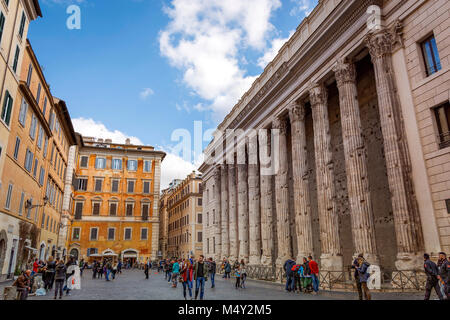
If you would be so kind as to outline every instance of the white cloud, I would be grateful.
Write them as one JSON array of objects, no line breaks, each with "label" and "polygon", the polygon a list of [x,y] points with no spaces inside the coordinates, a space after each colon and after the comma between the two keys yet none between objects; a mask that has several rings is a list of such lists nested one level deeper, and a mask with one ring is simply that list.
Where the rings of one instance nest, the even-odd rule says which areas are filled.
[{"label": "white cloud", "polygon": [[167,153],[167,154],[161,165],[161,190],[166,189],[169,185],[174,179],[183,179],[187,177],[192,171],[196,171],[196,166],[190,162],[183,159],[177,155],[167,150],[168,148],[170,151],[170,148],[158,147],[158,149],[163,151]]},{"label": "white cloud", "polygon": [[138,137],[130,136],[118,130],[111,130],[106,127],[103,123],[96,121],[90,118],[88,119],[80,117],[82,118],[78,118],[72,119],[72,121],[75,131],[85,136],[106,139],[112,139],[114,143],[119,143],[124,144],[126,139],[129,138],[132,144],[139,145],[143,145],[143,143]]},{"label": "white cloud", "polygon": [[140,93],[140,95],[139,93],[141,99],[144,100],[148,98],[150,96],[154,94],[154,91],[150,88],[144,88]]},{"label": "white cloud", "polygon": [[281,48],[289,39],[295,32],[295,30],[292,30],[287,38],[276,38],[271,41],[271,46],[265,52],[263,56],[258,59],[258,66],[259,66],[264,69],[276,56]]},{"label": "white cloud", "polygon": [[240,67],[239,62],[246,62],[242,58],[242,50],[249,48],[264,52],[270,34],[275,28],[270,22],[271,13],[282,5],[279,0],[249,0],[245,1],[231,0],[227,1],[217,0],[172,0],[170,7],[166,7],[165,11],[171,20],[167,27],[160,34],[160,50],[163,56],[167,57],[172,65],[184,72],[183,80],[187,86],[208,103],[200,105],[202,110],[212,110],[217,118],[222,117],[229,112],[246,90],[248,90],[256,77],[247,75],[245,70]]},{"label": "white cloud", "polygon": [[290,14],[292,16],[301,16],[299,15],[305,16],[309,16],[309,15],[312,11],[317,3],[317,0],[292,0],[290,1],[295,3],[295,6],[291,9]]}]

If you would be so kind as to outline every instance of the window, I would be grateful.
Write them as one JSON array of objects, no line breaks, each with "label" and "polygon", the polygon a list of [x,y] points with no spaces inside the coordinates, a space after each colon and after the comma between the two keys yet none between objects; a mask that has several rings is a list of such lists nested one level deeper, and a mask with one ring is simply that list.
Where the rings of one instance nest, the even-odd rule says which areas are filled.
[{"label": "window", "polygon": [[23,36],[25,25],[26,19],[25,14],[26,13],[22,12],[21,23],[20,22],[19,34],[22,39],[23,37]]},{"label": "window", "polygon": [[88,156],[81,156],[80,161],[80,167],[83,168],[87,168],[88,166]]},{"label": "window", "polygon": [[96,179],[95,182],[95,192],[101,192],[102,190],[102,184],[103,180],[101,179]]},{"label": "window", "polygon": [[141,228],[141,240],[147,240],[148,238],[148,228]]},{"label": "window", "polygon": [[152,161],[150,160],[144,160],[144,166],[143,171],[149,173],[147,172],[151,172],[152,168]]},{"label": "window", "polygon": [[133,216],[133,214],[134,204],[132,203],[127,203],[126,206],[126,216]]},{"label": "window", "polygon": [[31,172],[33,163],[33,159],[34,157],[32,152],[28,149],[26,151],[25,165],[24,163],[25,169],[29,172]]},{"label": "window", "polygon": [[8,90],[7,90],[5,94],[5,98],[4,101],[1,115],[1,119],[5,122],[8,127],[10,123],[10,121],[13,103],[13,100]]},{"label": "window", "polygon": [[202,242],[202,232],[198,232],[197,237],[197,242]]},{"label": "window", "polygon": [[21,139],[18,137],[16,137],[16,140],[14,152],[14,157],[17,161],[18,160],[18,156],[20,148]]},{"label": "window", "polygon": [[97,202],[94,202],[93,205],[93,215],[98,216],[100,213],[100,207],[101,203]]},{"label": "window", "polygon": [[37,119],[35,115],[33,114],[32,113],[32,118],[30,128],[29,134],[32,139],[34,140],[36,135]]},{"label": "window", "polygon": [[43,213],[42,218],[41,224],[41,228],[44,228],[45,222],[45,217],[46,217],[45,213]]},{"label": "window", "polygon": [[45,158],[47,156],[48,146],[48,141],[49,141],[47,136],[45,136],[45,140],[43,154]]},{"label": "window", "polygon": [[31,80],[33,71],[33,67],[31,63],[30,64],[28,69],[27,80],[27,86],[29,87],[31,83]]},{"label": "window", "polygon": [[115,228],[108,228],[108,240],[115,240]]},{"label": "window", "polygon": [[149,212],[149,204],[145,203],[146,204],[142,204],[142,214],[143,220],[148,220]]},{"label": "window", "polygon": [[202,224],[202,215],[200,212],[197,216],[197,222],[198,224]]},{"label": "window", "polygon": [[21,108],[20,106],[19,118],[19,122],[24,128],[26,124],[26,119],[28,107],[28,103],[26,101],[24,97],[22,100]]},{"label": "window", "polygon": [[21,197],[19,205],[19,209],[18,214],[21,216],[23,212],[24,203],[25,199],[25,194],[23,191],[21,194]]},{"label": "window", "polygon": [[115,170],[122,170],[122,159],[113,159],[112,162],[112,169]]},{"label": "window", "polygon": [[14,72],[17,72],[18,62],[19,60],[20,50],[19,46],[16,46],[16,50],[15,54],[12,68]]},{"label": "window", "polygon": [[442,150],[442,148],[450,147],[450,103],[448,102],[444,104],[433,109],[436,117],[436,122],[438,130],[439,146]]},{"label": "window", "polygon": [[106,165],[106,160],[105,158],[97,157],[96,159],[95,168],[98,169],[105,169]]},{"label": "window", "polygon": [[425,63],[427,76],[429,76],[437,72],[442,69],[442,68],[438,51],[435,38],[433,34],[432,36],[426,39],[421,45]]},{"label": "window", "polygon": [[82,216],[83,206],[83,202],[76,202],[75,207],[75,220],[81,220]]},{"label": "window", "polygon": [[41,165],[39,179],[39,183],[42,187],[44,183],[45,174],[45,170]]},{"label": "window", "polygon": [[47,97],[44,97],[44,102],[43,111],[42,111],[45,119],[46,110],[47,106],[47,101],[48,103]]},{"label": "window", "polygon": [[27,219],[30,219],[31,217],[31,208],[32,210],[31,206],[33,205],[33,199],[31,196],[30,201],[30,207],[27,208]]},{"label": "window", "polygon": [[116,216],[117,210],[117,203],[110,203],[110,208],[109,212],[110,216]]},{"label": "window", "polygon": [[55,115],[51,109],[50,113],[49,122],[50,130],[53,131],[53,128]]},{"label": "window", "polygon": [[88,179],[86,178],[80,178],[78,179],[78,183],[77,190],[80,191],[87,191],[87,185]]},{"label": "window", "polygon": [[129,180],[127,184],[128,185],[127,190],[128,193],[134,193],[135,181],[133,180]]},{"label": "window", "polygon": [[40,150],[42,147],[43,138],[44,134],[43,127],[39,125],[39,131],[37,145],[37,146]]},{"label": "window", "polygon": [[130,228],[125,228],[124,233],[124,240],[131,240],[132,238],[132,229]]},{"label": "window", "polygon": [[198,206],[202,206],[202,198],[198,198]]},{"label": "window", "polygon": [[127,165],[128,172],[129,171],[137,171],[137,160],[128,160]]},{"label": "window", "polygon": [[98,228],[95,227],[90,229],[90,240],[92,241],[96,241],[98,238]]},{"label": "window", "polygon": [[87,251],[87,256],[92,256],[90,255],[98,254],[98,249],[96,248],[88,248]]},{"label": "window", "polygon": [[5,209],[10,209],[11,200],[13,188],[13,184],[9,184],[7,193],[5,205]]},{"label": "window", "polygon": [[80,230],[81,231],[79,227],[76,227],[72,229],[72,240],[79,240],[80,238],[80,232],[81,234]]},{"label": "window", "polygon": [[3,13],[4,12],[0,12],[0,43],[1,43],[3,32],[4,31],[5,17]]},{"label": "window", "polygon": [[112,185],[111,190],[114,194],[115,193],[119,192],[119,180],[112,180]]},{"label": "window", "polygon": [[143,193],[145,194],[149,194],[150,192],[150,181],[144,181],[143,184]]},{"label": "window", "polygon": [[34,162],[33,175],[36,179],[37,173],[38,163],[38,159],[36,158]]}]

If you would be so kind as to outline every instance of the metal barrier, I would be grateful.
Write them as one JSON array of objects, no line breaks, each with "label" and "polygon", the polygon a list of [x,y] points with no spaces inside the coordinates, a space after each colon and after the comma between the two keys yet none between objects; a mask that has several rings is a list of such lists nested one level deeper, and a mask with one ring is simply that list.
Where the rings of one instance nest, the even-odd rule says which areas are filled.
[{"label": "metal barrier", "polygon": [[[423,271],[405,270],[401,271],[395,270],[381,270],[380,279],[380,288],[371,290],[378,291],[395,291],[399,292],[412,291],[423,291],[426,283],[426,276]],[[356,281],[354,278],[354,269],[348,268],[344,271],[333,271],[321,270],[319,273],[319,283],[320,289],[329,291],[336,290],[356,290]],[[285,271],[281,268],[266,266],[246,266],[248,279],[271,281],[271,282],[284,283],[286,279]],[[219,273],[223,274],[223,270],[218,269]]]}]

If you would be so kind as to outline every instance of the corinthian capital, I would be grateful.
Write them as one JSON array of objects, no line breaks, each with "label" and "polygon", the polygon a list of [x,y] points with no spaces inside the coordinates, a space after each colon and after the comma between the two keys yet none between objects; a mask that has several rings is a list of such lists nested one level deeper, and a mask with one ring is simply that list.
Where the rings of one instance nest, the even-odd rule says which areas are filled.
[{"label": "corinthian capital", "polygon": [[365,43],[369,50],[372,59],[377,59],[385,56],[390,54],[394,51],[399,47],[403,46],[402,31],[403,25],[398,19],[391,27],[368,33],[364,39]]},{"label": "corinthian capital", "polygon": [[309,89],[311,105],[313,107],[320,104],[325,104],[327,103],[328,95],[327,91],[323,84],[320,84],[315,83],[311,84]]},{"label": "corinthian capital", "polygon": [[355,67],[353,63],[346,63],[342,60],[339,60],[333,69],[337,83],[338,87],[342,86],[345,83],[350,82],[354,83],[356,80],[356,72]]},{"label": "corinthian capital", "polygon": [[272,123],[272,128],[280,130],[280,134],[281,134],[285,135],[287,131],[287,124],[284,118],[285,117],[279,116],[274,119]]},{"label": "corinthian capital", "polygon": [[293,103],[292,103],[289,109],[289,116],[291,123],[299,121],[304,121],[305,119],[305,109],[303,104],[301,103],[295,102]]}]

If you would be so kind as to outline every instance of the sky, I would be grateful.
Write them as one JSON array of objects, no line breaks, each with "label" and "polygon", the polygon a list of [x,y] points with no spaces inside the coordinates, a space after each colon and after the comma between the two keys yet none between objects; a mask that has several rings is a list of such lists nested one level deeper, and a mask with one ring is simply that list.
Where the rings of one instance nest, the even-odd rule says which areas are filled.
[{"label": "sky", "polygon": [[[50,86],[53,95],[66,101],[76,131],[84,135],[110,139],[121,144],[129,137],[134,144],[150,145],[168,154],[162,164],[161,188],[165,188],[175,178],[183,178],[198,167],[202,160],[201,152],[210,141],[210,132],[220,123],[293,33],[302,20],[312,11],[319,0],[39,0],[44,17],[31,22],[28,36]],[[72,23],[80,20],[79,28],[68,28],[68,20]],[[79,20],[74,18],[73,4],[79,7]],[[185,140],[190,136],[190,142],[180,147],[181,136]],[[190,148],[193,152],[180,152]]]}]

